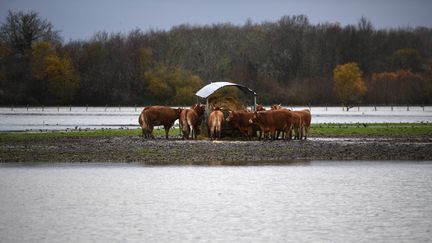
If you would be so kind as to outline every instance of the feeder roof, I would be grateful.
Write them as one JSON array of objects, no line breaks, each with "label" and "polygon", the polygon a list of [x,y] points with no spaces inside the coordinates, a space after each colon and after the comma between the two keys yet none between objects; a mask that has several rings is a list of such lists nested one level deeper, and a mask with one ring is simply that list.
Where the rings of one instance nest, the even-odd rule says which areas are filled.
[{"label": "feeder roof", "polygon": [[235,86],[237,87],[245,93],[247,94],[249,93],[254,95],[255,97],[256,95],[256,93],[252,90],[245,86],[239,84],[228,82],[213,82],[205,86],[198,91],[196,92],[196,96],[203,98],[207,98],[211,95],[216,91],[221,88],[228,86]]}]

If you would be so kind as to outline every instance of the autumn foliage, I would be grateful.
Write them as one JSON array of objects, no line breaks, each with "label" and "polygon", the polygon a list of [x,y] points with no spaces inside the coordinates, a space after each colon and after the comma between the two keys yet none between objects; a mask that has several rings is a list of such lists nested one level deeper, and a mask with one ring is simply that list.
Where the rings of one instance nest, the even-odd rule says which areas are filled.
[{"label": "autumn foliage", "polygon": [[432,28],[422,28],[374,29],[372,23],[364,17],[357,24],[342,26],[337,23],[311,24],[305,15],[284,16],[273,22],[254,23],[251,19],[241,25],[222,23],[202,26],[183,24],[167,30],[133,30],[127,33],[116,33],[98,32],[84,40],[62,41],[60,34],[51,23],[34,12],[10,12],[0,26],[0,105],[147,105],[151,104],[188,105],[195,102],[195,92],[204,85],[214,81],[227,81],[242,84],[254,90],[257,94],[258,102],[266,104],[281,103],[288,105],[333,105],[342,103],[347,106],[361,104],[432,104]]},{"label": "autumn foliage", "polygon": [[389,72],[373,73],[369,86],[370,87],[369,98],[379,104],[405,104],[414,103],[419,104],[430,95],[431,85],[432,85],[431,81],[421,75],[412,72],[408,70],[398,70],[394,72]]},{"label": "autumn foliage", "polygon": [[359,67],[358,67],[357,63],[346,63],[348,64],[339,65],[335,68],[333,72],[333,76],[335,91],[338,97],[344,106],[349,107],[353,105],[358,104],[365,93],[367,89],[365,84],[363,80],[363,74]]}]

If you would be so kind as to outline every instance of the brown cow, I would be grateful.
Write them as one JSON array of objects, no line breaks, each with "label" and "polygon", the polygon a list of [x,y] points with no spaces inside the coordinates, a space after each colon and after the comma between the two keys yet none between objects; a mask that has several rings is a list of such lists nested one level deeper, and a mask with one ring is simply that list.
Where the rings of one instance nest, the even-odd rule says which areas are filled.
[{"label": "brown cow", "polygon": [[[294,138],[300,140],[304,138],[305,139],[306,139],[309,133],[310,126],[311,122],[311,115],[310,110],[306,109],[299,111],[292,111],[295,115],[293,118],[293,129],[295,133]],[[289,110],[289,109],[282,107],[281,104],[276,104],[271,106],[271,109],[274,110],[286,109]],[[291,134],[288,136],[292,136]]]},{"label": "brown cow", "polygon": [[168,139],[169,130],[174,124],[175,120],[179,119],[180,114],[183,109],[177,108],[179,109],[174,109],[170,107],[164,106],[149,106],[144,108],[139,118],[140,124],[143,130],[143,136],[148,137],[154,138],[153,134],[152,134],[154,126],[158,126],[163,125],[166,133],[166,138]]},{"label": "brown cow", "polygon": [[[311,121],[311,113],[309,109],[302,109],[304,110],[296,111],[292,111],[297,114],[301,117],[302,125],[300,128],[302,129],[301,132],[303,135],[304,139],[307,139],[309,133]],[[301,140],[302,138],[300,137],[299,139]]]},{"label": "brown cow", "polygon": [[[290,130],[294,132],[294,139],[296,139],[301,140],[303,136],[303,130],[304,126],[303,123],[302,116],[294,111],[290,111],[292,114],[291,123],[292,129]],[[292,133],[290,132],[289,134],[285,134],[285,136],[289,136],[288,139],[292,139]]]},{"label": "brown cow", "polygon": [[263,105],[257,105],[256,107],[256,111],[265,111],[266,110]]},{"label": "brown cow", "polygon": [[149,107],[144,107],[144,108],[140,115],[138,120],[141,128],[142,128],[142,137],[145,138],[150,138],[151,136],[151,132],[149,127],[145,121],[145,112],[148,108]]},{"label": "brown cow", "polygon": [[271,110],[267,111],[262,111],[254,112],[252,117],[249,121],[249,123],[258,125],[264,134],[270,134],[271,139],[276,139],[276,130],[280,130],[288,134],[291,132],[292,124],[291,125],[292,119],[292,113],[287,110]]},{"label": "brown cow", "polygon": [[220,111],[219,107],[216,107],[210,114],[208,118],[208,126],[210,130],[210,138],[214,139],[221,138],[221,127],[223,120],[224,116],[222,112]]},{"label": "brown cow", "polygon": [[194,104],[191,108],[183,110],[180,115],[180,127],[182,131],[183,137],[183,139],[189,139],[189,135],[191,135],[192,139],[197,137],[197,133],[199,132],[199,126],[201,122],[200,118],[204,113],[205,109],[205,105],[201,104]]},{"label": "brown cow", "polygon": [[228,118],[227,116],[226,121],[236,127],[246,138],[251,139],[253,134],[253,124],[250,124],[249,121],[252,117],[254,113],[240,110],[241,111],[229,111]]}]

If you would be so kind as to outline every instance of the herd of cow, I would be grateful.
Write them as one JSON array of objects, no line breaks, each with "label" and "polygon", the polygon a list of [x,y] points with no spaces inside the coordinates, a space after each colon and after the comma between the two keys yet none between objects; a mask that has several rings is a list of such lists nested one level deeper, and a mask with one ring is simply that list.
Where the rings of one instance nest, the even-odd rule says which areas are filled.
[{"label": "herd of cow", "polygon": [[[263,106],[258,105],[255,112],[247,110],[229,111],[226,119],[224,119],[224,114],[219,107],[214,107],[208,117],[207,122],[210,138],[215,139],[221,139],[222,123],[227,122],[239,130],[246,138],[251,139],[258,131],[259,135],[260,140],[262,137],[274,140],[280,137],[287,140],[296,139],[302,140],[308,138],[311,121],[311,111],[307,109],[296,111],[284,108],[280,105],[273,105],[270,110],[266,110]],[[169,131],[178,118],[179,124],[183,139],[196,139],[205,110],[205,105],[201,104],[194,104],[192,107],[184,109],[180,108],[175,109],[167,106],[148,106],[144,108],[139,117],[139,121],[142,131],[143,138],[154,138],[153,133],[154,126],[164,126],[167,140]]]}]

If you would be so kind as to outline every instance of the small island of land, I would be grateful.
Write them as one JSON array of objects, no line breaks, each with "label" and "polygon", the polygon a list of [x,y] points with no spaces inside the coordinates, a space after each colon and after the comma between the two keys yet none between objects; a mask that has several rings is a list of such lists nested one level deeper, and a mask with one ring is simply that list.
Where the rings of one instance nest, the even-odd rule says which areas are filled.
[{"label": "small island of land", "polygon": [[432,160],[432,124],[426,123],[404,123],[386,124],[313,124],[310,138],[302,141],[295,140],[291,141],[275,140],[277,141],[261,140],[224,139],[213,141],[203,138],[196,140],[181,140],[178,129],[172,129],[168,141],[164,138],[162,130],[155,130],[156,139],[143,139],[140,135],[140,129],[93,130],[81,131],[11,132],[0,132],[0,163],[13,162],[134,162],[152,165],[225,165],[262,164],[279,164],[297,161],[324,160]]}]

